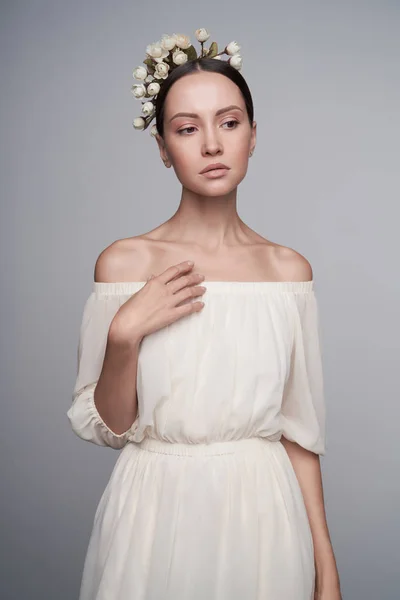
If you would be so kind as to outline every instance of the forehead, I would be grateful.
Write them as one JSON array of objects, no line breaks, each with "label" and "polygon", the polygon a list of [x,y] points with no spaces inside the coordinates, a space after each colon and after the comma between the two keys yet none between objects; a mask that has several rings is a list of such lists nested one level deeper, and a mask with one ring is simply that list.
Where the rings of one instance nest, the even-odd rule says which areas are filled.
[{"label": "forehead", "polygon": [[183,77],[173,84],[167,95],[165,103],[165,115],[175,112],[189,110],[199,112],[206,110],[210,110],[214,111],[223,106],[231,104],[235,104],[244,109],[245,103],[240,90],[236,84],[227,77],[218,73],[203,72],[201,71]]}]

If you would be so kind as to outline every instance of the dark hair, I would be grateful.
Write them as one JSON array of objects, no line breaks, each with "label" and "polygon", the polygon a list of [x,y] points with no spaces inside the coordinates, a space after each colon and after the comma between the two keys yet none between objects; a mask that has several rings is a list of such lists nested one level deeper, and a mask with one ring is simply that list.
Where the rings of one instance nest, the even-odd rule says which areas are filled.
[{"label": "dark hair", "polygon": [[238,70],[230,65],[227,61],[204,57],[190,60],[185,63],[174,68],[163,83],[155,101],[156,127],[160,136],[163,137],[164,133],[164,113],[165,101],[169,90],[174,83],[186,75],[199,71],[215,72],[226,76],[238,86],[244,99],[250,125],[253,123],[254,111],[252,98],[250,90],[244,78]]}]

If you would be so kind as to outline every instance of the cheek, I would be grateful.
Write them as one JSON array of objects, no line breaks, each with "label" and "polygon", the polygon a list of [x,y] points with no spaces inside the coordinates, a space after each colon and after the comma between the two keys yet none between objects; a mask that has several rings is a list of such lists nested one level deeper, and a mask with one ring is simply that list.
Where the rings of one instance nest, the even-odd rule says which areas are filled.
[{"label": "cheek", "polygon": [[244,142],[237,146],[236,154],[239,160],[241,161],[245,161],[249,156],[249,144],[247,140],[244,141]]},{"label": "cheek", "polygon": [[187,143],[185,144],[181,144],[170,147],[170,155],[174,164],[178,168],[186,168],[193,164],[196,155],[198,155],[198,148],[191,147],[191,145]]},{"label": "cheek", "polygon": [[181,182],[188,178],[190,178],[195,170],[195,166],[193,158],[191,160],[189,153],[179,152],[173,156],[173,167],[176,174]]},{"label": "cheek", "polygon": [[180,146],[179,148],[170,149],[170,155],[172,162],[173,168],[178,179],[182,184],[189,185],[193,180],[197,174],[199,162],[199,155],[198,148],[195,150],[188,144]]},{"label": "cheek", "polygon": [[249,143],[247,138],[243,139],[237,140],[237,143],[234,143],[229,151],[232,158],[232,160],[235,164],[237,168],[242,169],[246,169],[249,158]]}]

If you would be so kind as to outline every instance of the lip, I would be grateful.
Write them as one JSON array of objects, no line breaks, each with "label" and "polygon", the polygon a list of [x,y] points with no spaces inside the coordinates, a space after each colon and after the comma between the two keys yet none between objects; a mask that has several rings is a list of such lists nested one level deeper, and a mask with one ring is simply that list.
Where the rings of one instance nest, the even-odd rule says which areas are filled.
[{"label": "lip", "polygon": [[208,172],[209,171],[219,169],[229,170],[229,167],[226,165],[222,163],[213,163],[215,164],[211,164],[204,168],[200,173],[200,174],[204,174]]},{"label": "lip", "polygon": [[220,168],[218,169],[213,169],[201,174],[203,177],[211,179],[215,179],[225,177],[229,170],[228,168]]}]

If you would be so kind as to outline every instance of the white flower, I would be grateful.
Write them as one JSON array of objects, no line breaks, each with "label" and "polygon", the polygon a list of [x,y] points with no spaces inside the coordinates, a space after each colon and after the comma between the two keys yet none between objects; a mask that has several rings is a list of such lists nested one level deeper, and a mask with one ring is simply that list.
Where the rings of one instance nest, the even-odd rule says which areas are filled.
[{"label": "white flower", "polygon": [[150,57],[155,61],[160,63],[163,59],[167,57],[169,53],[168,50],[164,49],[161,44],[161,42],[156,42],[152,44],[149,44],[146,48],[146,54]]},{"label": "white flower", "polygon": [[155,124],[151,127],[150,134],[151,136],[155,137],[158,133],[158,131],[156,126]]},{"label": "white flower", "polygon": [[187,62],[188,57],[187,56],[183,51],[179,50],[175,50],[173,53],[172,59],[175,64],[177,65],[181,65]]},{"label": "white flower", "polygon": [[172,36],[175,40],[175,42],[176,46],[182,49],[187,49],[191,44],[189,37],[183,34],[173,34],[173,36]]},{"label": "white flower", "polygon": [[149,84],[147,88],[147,91],[150,96],[153,96],[159,93],[160,89],[160,84],[156,82],[153,82]]},{"label": "white flower", "polygon": [[139,66],[135,68],[133,72],[133,77],[136,79],[140,80],[144,80],[148,75],[147,69],[146,68],[142,66]]},{"label": "white flower", "polygon": [[150,101],[146,102],[142,105],[142,114],[147,117],[150,116],[152,116],[155,110],[155,108],[154,104]]},{"label": "white flower", "polygon": [[161,56],[162,50],[163,50],[161,46],[156,43],[158,42],[153,42],[155,43],[148,44],[145,51],[148,56],[153,58]]},{"label": "white flower", "polygon": [[175,47],[176,43],[175,38],[172,36],[167,35],[169,34],[163,34],[162,39],[161,37],[160,43],[163,49],[170,51],[171,50]]},{"label": "white flower", "polygon": [[206,29],[202,28],[196,30],[195,35],[198,41],[203,43],[207,41],[209,39],[210,35],[207,31]]},{"label": "white flower", "polygon": [[134,84],[131,88],[132,93],[135,98],[140,98],[146,95],[146,86],[143,84]]},{"label": "white flower", "polygon": [[145,51],[148,56],[152,58],[156,58],[160,57],[163,51],[163,49],[159,43],[157,41],[146,46],[146,50]]},{"label": "white flower", "polygon": [[145,79],[144,81],[147,83],[151,83],[153,80],[154,79],[152,75],[150,73]]},{"label": "white flower", "polygon": [[236,54],[229,58],[228,60],[229,64],[233,67],[238,70],[240,70],[242,66],[242,58],[240,54]]},{"label": "white flower", "polygon": [[168,72],[170,68],[167,64],[163,62],[158,62],[155,68],[155,70],[154,77],[158,79],[166,79],[168,76]]},{"label": "white flower", "polygon": [[233,55],[239,52],[241,47],[240,47],[238,43],[234,41],[232,41],[226,46],[225,50],[226,54],[231,55]]},{"label": "white flower", "polygon": [[142,117],[138,117],[133,120],[133,126],[134,128],[139,130],[143,130],[145,125],[145,121]]},{"label": "white flower", "polygon": [[169,51],[164,49],[162,49],[162,53],[160,57],[157,57],[153,59],[153,60],[157,62],[157,63],[163,61],[163,59],[169,56]]}]

